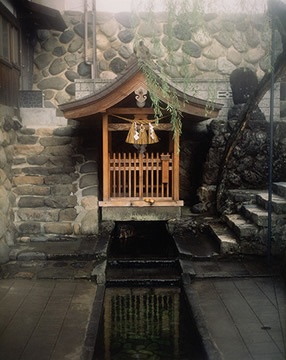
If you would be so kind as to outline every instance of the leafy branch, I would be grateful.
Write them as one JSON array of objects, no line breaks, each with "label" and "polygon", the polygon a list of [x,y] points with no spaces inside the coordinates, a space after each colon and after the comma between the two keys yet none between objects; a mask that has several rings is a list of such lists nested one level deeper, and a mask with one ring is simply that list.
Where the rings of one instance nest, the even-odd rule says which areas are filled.
[{"label": "leafy branch", "polygon": [[[140,61],[139,64],[140,68],[144,74],[146,79],[147,84],[150,97],[154,111],[155,117],[157,120],[163,116],[163,112],[166,111],[170,114],[171,118],[172,129],[175,135],[181,135],[182,129],[182,113],[179,108],[179,100],[177,95],[168,84],[168,82],[157,75],[147,62]],[[163,98],[167,101],[166,105],[163,104],[158,94],[162,94]]]}]

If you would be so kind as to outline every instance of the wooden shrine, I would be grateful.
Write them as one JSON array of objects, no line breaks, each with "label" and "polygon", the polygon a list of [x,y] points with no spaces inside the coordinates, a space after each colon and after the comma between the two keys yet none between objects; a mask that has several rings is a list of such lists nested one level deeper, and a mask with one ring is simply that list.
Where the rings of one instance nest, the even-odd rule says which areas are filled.
[{"label": "wooden shrine", "polygon": [[[66,118],[82,121],[93,119],[102,123],[102,185],[102,198],[99,202],[99,206],[103,209],[108,208],[148,208],[148,213],[152,209],[160,207],[166,209],[167,207],[178,208],[183,207],[183,202],[180,198],[180,181],[179,136],[173,133],[170,121],[170,114],[166,112],[159,121],[154,120],[154,111],[148,95],[148,87],[145,77],[138,64],[137,58],[133,60],[122,74],[113,81],[107,84],[91,95],[60,106]],[[173,89],[176,93],[184,121],[200,121],[217,116],[222,105],[216,103],[206,116],[206,101],[187,95],[177,89]],[[164,104],[164,97],[160,90],[157,95]]]}]

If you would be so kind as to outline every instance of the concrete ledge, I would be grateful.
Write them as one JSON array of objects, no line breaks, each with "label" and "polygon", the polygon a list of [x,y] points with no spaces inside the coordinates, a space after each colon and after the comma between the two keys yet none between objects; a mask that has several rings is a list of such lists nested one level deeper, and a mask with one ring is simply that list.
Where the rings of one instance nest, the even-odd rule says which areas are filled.
[{"label": "concrete ledge", "polygon": [[84,345],[82,353],[81,360],[92,360],[93,358],[96,341],[98,334],[101,320],[102,316],[104,299],[105,293],[105,285],[97,285],[96,289],[96,294],[94,300],[93,305],[88,324],[87,329],[85,336]]},{"label": "concrete ledge", "polygon": [[222,224],[216,223],[218,224],[209,224],[208,228],[209,228],[210,233],[216,240],[219,244],[220,248],[220,253],[221,255],[232,254],[236,254],[240,252],[239,244],[238,244],[237,240],[234,235],[230,230],[229,228]]},{"label": "concrete ledge", "polygon": [[20,118],[21,116],[23,126],[29,127],[30,126],[65,126],[67,125],[67,121],[64,117],[60,117],[56,116],[56,109],[54,108],[20,108]]},{"label": "concrete ledge", "polygon": [[208,325],[206,321],[204,312],[200,304],[199,294],[194,290],[193,286],[184,280],[182,286],[188,301],[192,314],[194,320],[205,350],[207,354],[207,358],[211,360],[223,360],[223,355],[218,348],[214,339],[209,330]]},{"label": "concrete ledge", "polygon": [[151,209],[149,205],[145,207],[105,207],[101,208],[102,216],[102,220],[107,221],[105,220],[114,221],[168,221],[168,220],[181,217],[181,207],[152,207]]}]

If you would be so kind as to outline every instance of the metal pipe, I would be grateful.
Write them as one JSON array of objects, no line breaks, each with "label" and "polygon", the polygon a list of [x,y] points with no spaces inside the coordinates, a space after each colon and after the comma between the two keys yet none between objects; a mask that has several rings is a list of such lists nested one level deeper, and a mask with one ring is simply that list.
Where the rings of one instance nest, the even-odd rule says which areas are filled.
[{"label": "metal pipe", "polygon": [[88,0],[85,0],[84,7],[84,49],[85,63],[90,65],[91,63],[91,62],[88,56]]},{"label": "metal pipe", "polygon": [[272,224],[272,198],[273,166],[273,124],[274,102],[274,87],[275,83],[274,74],[275,48],[274,50],[275,42],[275,33],[274,22],[273,5],[270,5],[270,0],[268,3],[270,7],[271,25],[271,44],[272,48],[271,55],[271,77],[270,100],[270,108],[269,125],[270,129],[269,138],[269,169],[268,192],[268,222],[267,245],[267,260],[269,264],[271,260]]},{"label": "metal pipe", "polygon": [[97,52],[96,33],[96,0],[93,0],[93,70],[94,88],[95,91],[95,81],[98,76],[97,63]]}]

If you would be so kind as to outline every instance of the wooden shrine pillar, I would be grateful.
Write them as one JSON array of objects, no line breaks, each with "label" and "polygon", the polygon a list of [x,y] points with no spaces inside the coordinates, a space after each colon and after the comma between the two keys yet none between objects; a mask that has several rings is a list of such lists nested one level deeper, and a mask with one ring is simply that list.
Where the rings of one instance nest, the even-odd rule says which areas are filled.
[{"label": "wooden shrine pillar", "polygon": [[108,201],[110,196],[110,190],[109,188],[110,184],[109,157],[109,143],[108,122],[108,114],[103,112],[102,117],[102,154],[103,160],[102,158],[103,166],[103,201]]},{"label": "wooden shrine pillar", "polygon": [[179,144],[180,138],[179,134],[175,133],[174,132],[173,151],[173,187],[172,185],[173,191],[173,200],[175,201],[179,201],[179,169]]}]

